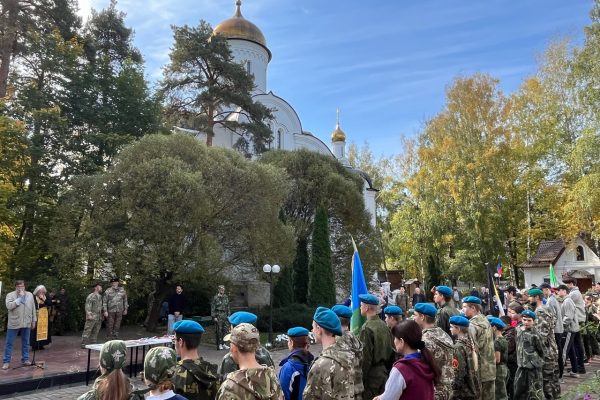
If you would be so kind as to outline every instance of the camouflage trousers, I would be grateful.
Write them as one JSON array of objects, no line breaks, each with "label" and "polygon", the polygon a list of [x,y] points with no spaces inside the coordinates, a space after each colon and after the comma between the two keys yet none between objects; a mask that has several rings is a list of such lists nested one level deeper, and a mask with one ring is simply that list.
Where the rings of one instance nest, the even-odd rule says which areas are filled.
[{"label": "camouflage trousers", "polygon": [[514,380],[516,373],[517,369],[517,365],[515,364],[507,364],[508,374],[506,386],[507,390],[508,399],[515,399],[514,394]]},{"label": "camouflage trousers", "polygon": [[486,382],[481,382],[481,399],[484,400],[489,400],[491,396],[492,393],[495,393],[495,381],[484,381]]},{"label": "camouflage trousers", "polygon": [[98,320],[86,320],[82,335],[82,345],[93,344],[97,342],[97,338],[102,322],[99,318]]},{"label": "camouflage trousers", "polygon": [[600,347],[596,338],[595,334],[589,333],[591,334],[583,334],[582,337],[584,345],[585,358],[588,359],[596,355],[600,355]]},{"label": "camouflage trousers", "polygon": [[507,387],[508,374],[509,374],[507,366],[504,364],[497,364],[496,367],[495,393],[495,400],[508,400]]},{"label": "camouflage trousers", "polygon": [[108,312],[107,329],[107,339],[118,339],[120,326],[121,324],[123,313],[121,312]]},{"label": "camouflage trousers", "polygon": [[544,400],[544,396],[542,387],[543,383],[542,374],[540,369],[528,369],[519,367],[516,372],[514,384],[514,395],[513,399],[524,400]]},{"label": "camouflage trousers", "polygon": [[561,390],[559,382],[559,368],[557,359],[546,359],[542,370],[543,386],[543,390],[545,398],[549,400],[552,399],[556,399],[560,398]]},{"label": "camouflage trousers", "polygon": [[216,315],[216,321],[215,321],[217,333],[217,344],[222,344],[224,343],[223,339],[226,334],[228,333],[229,329],[229,322],[227,318],[227,315],[223,313],[220,313]]},{"label": "camouflage trousers", "polygon": [[385,391],[385,384],[387,380],[389,373],[383,364],[378,366],[375,366],[368,372],[367,377],[363,376],[364,391],[362,396],[363,400],[371,400],[375,397],[381,394]]}]

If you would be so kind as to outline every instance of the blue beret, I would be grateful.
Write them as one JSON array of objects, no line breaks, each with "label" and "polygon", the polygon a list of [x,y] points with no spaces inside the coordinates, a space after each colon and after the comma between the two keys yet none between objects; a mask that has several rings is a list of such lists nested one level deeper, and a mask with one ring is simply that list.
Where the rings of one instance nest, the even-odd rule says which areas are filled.
[{"label": "blue beret", "polygon": [[372,294],[360,294],[359,297],[360,301],[367,304],[375,305],[379,305],[380,303],[379,298],[376,296]]},{"label": "blue beret", "polygon": [[469,321],[466,317],[458,315],[450,317],[449,322],[450,324],[459,326],[468,327],[469,325]]},{"label": "blue beret", "polygon": [[521,314],[522,317],[526,317],[531,318],[535,320],[536,318],[536,313],[530,310],[524,310]]},{"label": "blue beret", "polygon": [[206,330],[197,322],[192,320],[183,320],[176,322],[173,326],[173,328],[176,333],[187,334],[195,334],[202,333]]},{"label": "blue beret", "polygon": [[403,313],[401,308],[397,306],[392,305],[392,306],[385,307],[384,312],[384,314],[393,315],[402,315]]},{"label": "blue beret", "polygon": [[495,327],[502,330],[503,329],[506,327],[505,323],[499,318],[491,316],[488,316],[487,318],[490,324]]},{"label": "blue beret", "polygon": [[315,312],[313,319],[319,326],[328,331],[336,335],[341,336],[342,334],[342,330],[340,321],[337,315],[331,310],[325,307],[318,307]]},{"label": "blue beret", "polygon": [[297,337],[308,336],[309,334],[309,330],[303,327],[293,327],[295,328],[290,328],[287,332],[287,336],[292,337]]},{"label": "blue beret", "polygon": [[453,294],[453,292],[451,288],[447,286],[437,286],[436,289],[439,293],[445,296],[451,297]]},{"label": "blue beret", "polygon": [[338,305],[334,305],[331,309],[334,313],[340,317],[347,318],[351,318],[353,313],[350,307],[340,304],[336,304]]},{"label": "blue beret", "polygon": [[230,315],[228,318],[229,321],[234,327],[242,323],[244,323],[255,324],[257,320],[257,316],[255,314],[248,312],[243,311],[239,311]]},{"label": "blue beret", "polygon": [[479,297],[473,296],[468,296],[462,299],[463,304],[464,303],[468,303],[481,305],[481,300]]},{"label": "blue beret", "polygon": [[435,317],[437,313],[437,309],[432,305],[428,303],[417,303],[414,307],[414,311],[431,317]]}]

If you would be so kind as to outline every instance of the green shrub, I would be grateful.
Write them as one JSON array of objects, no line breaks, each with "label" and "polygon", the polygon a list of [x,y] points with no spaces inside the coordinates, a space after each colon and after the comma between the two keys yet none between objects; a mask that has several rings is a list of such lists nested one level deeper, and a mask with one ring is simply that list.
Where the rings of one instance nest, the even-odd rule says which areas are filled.
[{"label": "green shrub", "polygon": [[[273,310],[273,332],[284,333],[291,327],[300,326],[304,327],[310,330],[312,325],[312,319],[315,309],[304,304],[293,304],[285,307],[279,308]],[[269,332],[269,308],[266,307],[257,311],[251,311],[258,315],[257,328],[262,332]]]}]

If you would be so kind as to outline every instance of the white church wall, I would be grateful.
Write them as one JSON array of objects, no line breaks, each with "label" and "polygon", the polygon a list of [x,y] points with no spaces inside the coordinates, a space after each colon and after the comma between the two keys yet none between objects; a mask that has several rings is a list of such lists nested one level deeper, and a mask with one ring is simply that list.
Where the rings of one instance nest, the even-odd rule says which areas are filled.
[{"label": "white church wall", "polygon": [[376,225],[376,196],[377,192],[373,190],[369,190],[369,186],[365,180],[363,188],[363,197],[366,209],[369,213],[371,218],[371,224],[374,228]]},{"label": "white church wall", "polygon": [[234,59],[245,66],[254,77],[255,81],[256,91],[264,93],[266,92],[267,77],[267,67],[269,59],[267,51],[261,46],[255,43],[246,40],[230,39],[229,42]]}]

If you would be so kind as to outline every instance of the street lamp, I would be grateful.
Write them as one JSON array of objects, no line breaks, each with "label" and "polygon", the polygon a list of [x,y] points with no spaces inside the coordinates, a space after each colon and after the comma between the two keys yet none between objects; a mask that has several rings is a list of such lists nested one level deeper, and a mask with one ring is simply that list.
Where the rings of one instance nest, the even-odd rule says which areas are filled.
[{"label": "street lamp", "polygon": [[272,323],[273,319],[273,274],[278,274],[280,271],[280,266],[276,264],[272,266],[269,264],[265,264],[263,267],[263,272],[267,274],[270,287],[270,306],[269,329],[269,334],[268,336],[269,344],[273,344],[273,327]]}]

